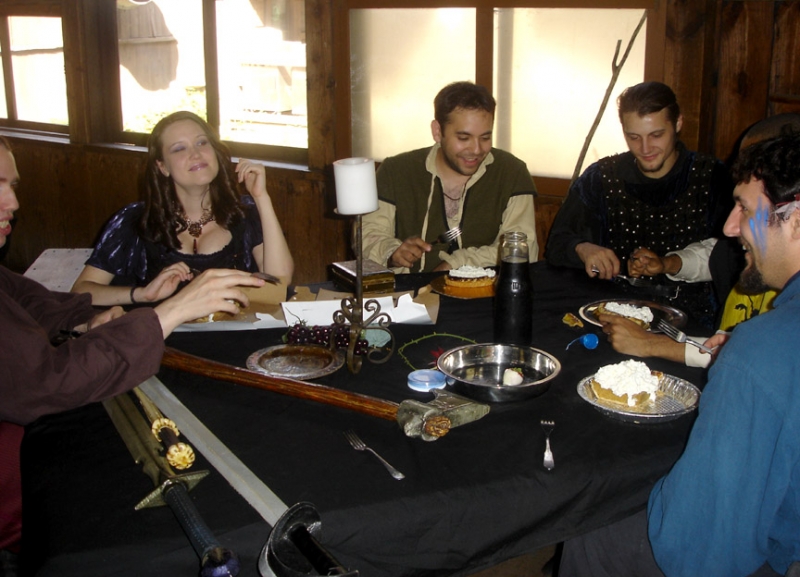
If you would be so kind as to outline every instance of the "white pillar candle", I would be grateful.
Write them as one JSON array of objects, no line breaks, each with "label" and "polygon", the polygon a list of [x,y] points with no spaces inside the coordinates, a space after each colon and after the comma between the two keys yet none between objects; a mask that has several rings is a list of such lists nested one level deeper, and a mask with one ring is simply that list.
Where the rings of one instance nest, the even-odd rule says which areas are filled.
[{"label": "white pillar candle", "polygon": [[344,215],[354,215],[370,213],[378,209],[378,202],[374,160],[366,158],[347,158],[333,162],[338,213]]}]

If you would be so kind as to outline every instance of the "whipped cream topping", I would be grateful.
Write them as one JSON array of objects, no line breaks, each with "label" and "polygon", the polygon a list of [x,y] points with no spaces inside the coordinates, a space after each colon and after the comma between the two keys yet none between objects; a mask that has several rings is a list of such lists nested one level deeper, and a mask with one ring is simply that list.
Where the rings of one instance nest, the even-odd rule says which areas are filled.
[{"label": "whipped cream topping", "polygon": [[604,305],[606,310],[626,317],[638,319],[647,323],[651,323],[653,320],[653,314],[650,308],[645,306],[639,307],[633,305],[614,302],[609,302]]},{"label": "whipped cream topping", "polygon": [[643,392],[648,394],[651,400],[655,400],[655,396],[659,383],[659,378],[652,373],[644,362],[632,360],[628,360],[619,363],[602,367],[595,374],[594,379],[604,388],[608,389],[617,396],[628,395],[628,406],[635,406],[633,396]]},{"label": "whipped cream topping", "polygon": [[494,278],[496,274],[495,270],[467,265],[463,265],[457,269],[450,270],[448,274],[452,277],[457,278],[464,278],[468,279],[475,278],[484,278],[482,277]]}]

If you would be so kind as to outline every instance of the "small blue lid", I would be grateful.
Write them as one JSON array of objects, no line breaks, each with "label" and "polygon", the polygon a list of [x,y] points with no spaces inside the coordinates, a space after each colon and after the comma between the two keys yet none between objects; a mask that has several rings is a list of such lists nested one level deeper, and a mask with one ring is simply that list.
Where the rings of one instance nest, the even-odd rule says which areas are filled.
[{"label": "small blue lid", "polygon": [[411,389],[422,392],[427,392],[434,389],[444,388],[446,384],[445,375],[439,371],[435,370],[424,369],[411,372],[408,376],[408,385]]}]

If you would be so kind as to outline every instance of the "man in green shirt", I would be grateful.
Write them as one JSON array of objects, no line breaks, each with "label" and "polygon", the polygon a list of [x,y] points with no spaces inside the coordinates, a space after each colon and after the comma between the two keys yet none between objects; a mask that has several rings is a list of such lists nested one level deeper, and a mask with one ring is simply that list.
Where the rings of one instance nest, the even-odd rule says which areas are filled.
[{"label": "man in green shirt", "polygon": [[[401,272],[447,270],[465,265],[485,267],[498,265],[498,249],[504,233],[512,231],[524,232],[527,236],[531,262],[538,258],[534,204],[535,186],[525,163],[507,152],[492,147],[492,131],[496,102],[487,89],[469,82],[456,82],[443,88],[434,99],[435,119],[430,123],[435,145],[386,158],[377,171],[379,209],[362,218],[363,252],[365,257]],[[463,233],[450,243],[438,241],[440,234],[458,226]]]}]

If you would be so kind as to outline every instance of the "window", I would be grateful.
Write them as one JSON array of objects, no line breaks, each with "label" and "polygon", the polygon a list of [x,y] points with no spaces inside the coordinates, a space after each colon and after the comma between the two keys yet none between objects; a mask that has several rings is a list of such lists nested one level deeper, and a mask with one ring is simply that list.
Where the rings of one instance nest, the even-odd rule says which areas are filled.
[{"label": "window", "polygon": [[[432,141],[430,123],[433,118],[433,98],[438,90],[448,82],[458,80],[475,80],[475,9],[446,8],[442,9],[380,9],[352,10],[350,14],[351,46],[351,97],[352,147],[354,156],[364,156],[380,160],[393,154],[429,145]],[[447,55],[444,60],[431,65],[431,60],[439,60],[437,55]],[[392,42],[384,41],[391,36]]]},{"label": "window", "polygon": [[[586,138],[600,108],[612,75],[612,65],[617,41],[621,40],[620,59],[643,14],[642,10],[628,10],[523,8],[496,10],[495,15],[495,41],[494,94],[498,103],[495,127],[495,146],[511,151],[526,162],[533,174],[570,179]],[[627,149],[618,118],[616,98],[627,87],[643,81],[646,32],[642,30],[637,36],[632,49],[618,77],[602,118],[583,163],[584,168],[598,159]],[[502,73],[504,79],[498,82],[498,73]]]},{"label": "window", "polygon": [[[571,178],[586,138],[594,122],[611,79],[616,45],[620,40],[618,63],[648,8],[646,1],[641,7],[616,8],[613,1],[586,3],[586,7],[558,8],[559,2],[528,2],[528,7],[491,8],[477,0],[468,8],[438,8],[433,0],[430,8],[394,7],[361,0],[349,12],[350,139],[351,155],[372,157],[380,160],[392,154],[431,145],[430,122],[433,118],[433,98],[440,88],[452,81],[471,80],[490,86],[498,103],[494,131],[494,146],[508,150],[524,160],[533,174],[560,179]],[[620,73],[581,168],[600,158],[626,149],[616,110],[616,97],[625,88],[646,78],[645,57],[649,39],[648,26],[641,26]],[[491,29],[491,43],[483,39]]]},{"label": "window", "polygon": [[304,2],[300,0],[157,0],[143,2],[138,5],[118,3],[117,15],[123,131],[147,135],[160,118],[177,110],[188,109],[205,118],[218,129],[222,138],[250,151],[260,148],[289,160],[301,160],[308,145],[306,94],[306,58]]},{"label": "window", "polygon": [[2,55],[0,71],[4,88],[0,93],[0,121],[1,125],[55,132],[67,132],[69,121],[61,18],[53,16],[0,15],[0,55]]}]

